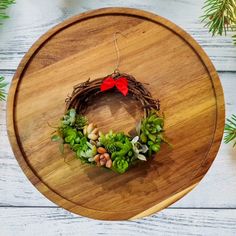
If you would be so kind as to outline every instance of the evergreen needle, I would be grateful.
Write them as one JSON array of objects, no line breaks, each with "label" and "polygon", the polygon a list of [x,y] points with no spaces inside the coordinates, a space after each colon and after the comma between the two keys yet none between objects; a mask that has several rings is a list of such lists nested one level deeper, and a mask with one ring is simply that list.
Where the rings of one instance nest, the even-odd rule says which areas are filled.
[{"label": "evergreen needle", "polygon": [[233,142],[233,146],[236,146],[236,115],[232,115],[230,119],[227,119],[227,122],[225,126],[225,136],[224,141],[226,144],[232,141]]},{"label": "evergreen needle", "polygon": [[[203,7],[204,11],[204,15],[201,18],[203,22],[206,22],[204,26],[209,28],[209,32],[211,32],[213,36],[216,35],[226,35],[228,31],[236,31],[236,0],[206,0]],[[234,43],[236,44],[236,34],[233,38]]]}]

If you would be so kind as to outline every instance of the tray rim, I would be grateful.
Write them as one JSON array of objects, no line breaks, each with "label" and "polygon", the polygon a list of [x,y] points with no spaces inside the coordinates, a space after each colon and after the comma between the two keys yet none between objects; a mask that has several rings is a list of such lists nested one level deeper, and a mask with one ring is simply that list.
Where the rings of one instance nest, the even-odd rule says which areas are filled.
[{"label": "tray rim", "polygon": [[[209,150],[201,166],[204,170],[204,174],[196,178],[196,183],[181,191],[179,191],[160,203],[140,213],[138,210],[130,211],[131,215],[133,216],[128,219],[135,219],[149,215],[161,210],[177,201],[193,189],[205,175],[213,162],[219,149],[223,134],[225,118],[225,110],[223,90],[217,73],[210,59],[198,43],[185,31],[170,21],[162,17],[149,12],[133,8],[117,7],[108,7],[89,11],[72,17],[64,21],[50,29],[37,40],[28,51],[23,58],[20,63],[12,80],[8,95],[7,106],[7,129],[8,135],[15,157],[24,173],[30,181],[39,191],[41,193],[54,203],[74,213],[84,216],[102,220],[124,220],[129,218],[123,216],[117,212],[107,211],[100,211],[81,206],[76,204],[71,201],[64,198],[44,183],[37,175],[25,159],[25,154],[17,137],[18,131],[15,122],[15,104],[17,101],[17,95],[18,87],[24,74],[28,64],[34,56],[47,41],[62,30],[74,24],[87,19],[107,15],[128,15],[141,18],[145,18],[151,21],[162,25],[176,34],[186,42],[194,51],[199,57],[206,69],[211,79],[216,100],[216,117],[215,130]],[[199,174],[200,168],[196,172],[196,176]]]}]

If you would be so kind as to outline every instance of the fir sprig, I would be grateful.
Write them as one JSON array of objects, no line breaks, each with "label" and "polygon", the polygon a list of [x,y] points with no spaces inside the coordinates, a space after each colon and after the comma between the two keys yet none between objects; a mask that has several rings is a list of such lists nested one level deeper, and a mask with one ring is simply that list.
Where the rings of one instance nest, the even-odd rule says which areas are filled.
[{"label": "fir sprig", "polygon": [[234,142],[233,146],[236,146],[236,115],[232,115],[232,117],[227,119],[227,122],[225,126],[225,135],[226,133],[224,140],[224,141],[226,144],[232,141],[233,142]]},{"label": "fir sprig", "polygon": [[[11,4],[15,3],[15,0],[0,0],[0,20],[8,18],[8,17],[5,11]],[[7,85],[8,84],[4,82],[4,77],[0,76],[0,101],[5,100],[5,96],[6,94],[4,89]],[[0,24],[1,26],[1,21]]]},{"label": "fir sprig", "polygon": [[15,0],[0,0],[0,20],[3,19],[5,19],[9,17],[6,13],[5,11],[11,4],[15,3]]},{"label": "fir sprig", "polygon": [[5,83],[4,81],[4,77],[0,76],[0,101],[6,100],[5,99],[5,97],[6,93],[4,89],[7,85],[6,81]]},{"label": "fir sprig", "polygon": [[236,46],[236,34],[232,36],[233,40],[233,42]]},{"label": "fir sprig", "polygon": [[203,7],[204,11],[204,15],[202,17],[202,21],[206,22],[205,27],[208,27],[213,36],[218,34],[219,35],[227,34],[228,31],[235,31],[236,29],[236,0],[206,0]]}]

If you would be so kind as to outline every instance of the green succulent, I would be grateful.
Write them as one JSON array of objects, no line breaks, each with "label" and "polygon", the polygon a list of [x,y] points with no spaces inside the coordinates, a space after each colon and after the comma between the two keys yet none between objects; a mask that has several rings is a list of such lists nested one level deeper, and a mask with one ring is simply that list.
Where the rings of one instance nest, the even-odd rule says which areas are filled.
[{"label": "green succulent", "polygon": [[90,158],[94,155],[96,154],[96,149],[95,151],[96,146],[90,144],[87,139],[83,134],[82,131],[83,127],[87,124],[87,119],[83,116],[76,114],[76,113],[75,109],[70,109],[63,117],[61,120],[61,124],[57,131],[57,134],[53,135],[50,139],[55,142],[59,142],[60,144],[59,148],[62,153],[64,152],[64,144],[68,144],[72,150],[76,152],[78,159],[79,157],[82,161],[89,162],[88,158]]},{"label": "green succulent", "polygon": [[79,144],[75,144],[72,148],[72,150],[76,152],[77,157],[83,161],[84,162],[88,163],[93,162],[93,158],[96,154],[97,153],[97,149],[95,145],[92,145],[92,144],[88,142],[86,137],[84,137],[80,140]]},{"label": "green succulent", "polygon": [[112,160],[114,160],[118,157],[123,157],[127,159],[128,159],[133,156],[132,145],[130,138],[123,133],[113,133],[112,131],[105,135],[101,134],[99,140],[100,144],[105,147],[108,152],[112,154],[111,155]]},{"label": "green succulent", "polygon": [[142,155],[148,151],[148,149],[147,145],[143,144],[140,143],[139,140],[140,139],[139,136],[137,136],[133,138],[132,141],[131,140],[134,155],[131,160],[134,161],[136,159],[143,160],[141,161],[146,161],[146,159],[145,155]]},{"label": "green succulent", "polygon": [[61,122],[62,124],[62,126],[72,126],[78,130],[83,129],[86,124],[87,126],[88,121],[87,121],[86,117],[82,116],[83,115],[76,114],[76,110],[74,109],[70,109],[63,117]]},{"label": "green succulent", "polygon": [[66,129],[63,129],[62,134],[64,141],[65,144],[69,144],[71,149],[75,152],[76,152],[76,156],[85,162],[90,162],[93,161],[88,159],[91,158],[95,155],[97,150],[96,146],[88,142],[87,137],[85,137],[81,131],[77,131],[76,129],[71,127],[67,127]]},{"label": "green succulent", "polygon": [[62,128],[61,127],[60,132],[63,138],[65,143],[68,144],[70,144],[72,146],[79,143],[81,138],[83,137],[83,135],[81,131],[76,131],[78,130],[72,127],[65,127],[67,128]]},{"label": "green succulent", "polygon": [[140,137],[141,141],[143,144],[147,144],[149,149],[148,154],[149,152],[149,156],[152,155],[153,152],[159,152],[161,143],[164,139],[161,133],[165,130],[163,129],[164,125],[164,119],[158,115],[155,111],[152,111],[148,117],[142,120],[140,130]]},{"label": "green succulent", "polygon": [[98,160],[93,158],[98,154],[97,149],[99,147],[104,147],[112,161],[112,165],[111,168],[116,172],[122,174],[127,171],[129,167],[139,161],[146,161],[148,156],[151,156],[153,152],[158,152],[160,149],[161,142],[167,142],[162,135],[164,123],[163,118],[159,117],[155,111],[151,112],[149,116],[141,121],[137,127],[137,131],[138,135],[132,138],[128,135],[125,135],[123,132],[115,133],[111,131],[107,134],[103,134],[99,133],[99,139],[94,141],[91,140],[84,132],[84,127],[88,124],[87,118],[81,115],[77,114],[75,109],[71,109],[62,117],[60,125],[57,129],[57,134],[55,134],[51,137],[52,141],[59,142],[59,148],[62,153],[64,152],[64,145],[68,145],[75,153],[77,158],[86,163],[96,164]]},{"label": "green succulent", "polygon": [[122,174],[128,169],[129,165],[128,161],[123,157],[117,157],[113,162],[113,164],[112,165],[114,170],[119,173]]}]

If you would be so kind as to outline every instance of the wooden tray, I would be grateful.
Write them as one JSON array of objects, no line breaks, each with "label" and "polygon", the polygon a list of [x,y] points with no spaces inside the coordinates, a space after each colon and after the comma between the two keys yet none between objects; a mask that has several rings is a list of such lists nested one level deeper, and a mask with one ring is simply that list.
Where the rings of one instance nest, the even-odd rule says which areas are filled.
[{"label": "wooden tray", "polygon": [[[39,39],[28,52],[20,64],[14,77],[9,93],[7,119],[8,123],[8,134],[16,157],[21,167],[29,179],[37,189],[53,202],[68,210],[81,215],[98,219],[114,220],[131,219],[146,216],[167,207],[190,191],[204,176],[214,160],[221,141],[224,124],[224,101],[222,88],[217,74],[210,60],[201,48],[186,32],[167,20],[147,12],[133,9],[119,8],[108,8],[88,12],[72,18],[56,26]],[[81,164],[71,151],[67,151],[65,162],[58,150],[58,145],[50,141],[50,137],[53,130],[48,124],[57,125],[58,120],[64,112],[64,101],[74,85],[86,80],[105,76],[113,71],[116,61],[116,55],[112,36],[116,32],[122,32],[126,37],[117,34],[121,58],[120,71],[134,75],[138,81],[146,83],[153,96],[161,100],[161,105],[166,117],[166,133],[174,147],[172,151],[165,145],[159,154],[149,163],[136,167],[122,176],[103,169]],[[138,103],[117,93],[98,98],[89,108],[88,113],[89,120],[97,123],[99,128],[105,132],[112,128],[115,131],[129,131],[141,117],[141,109]]]}]

